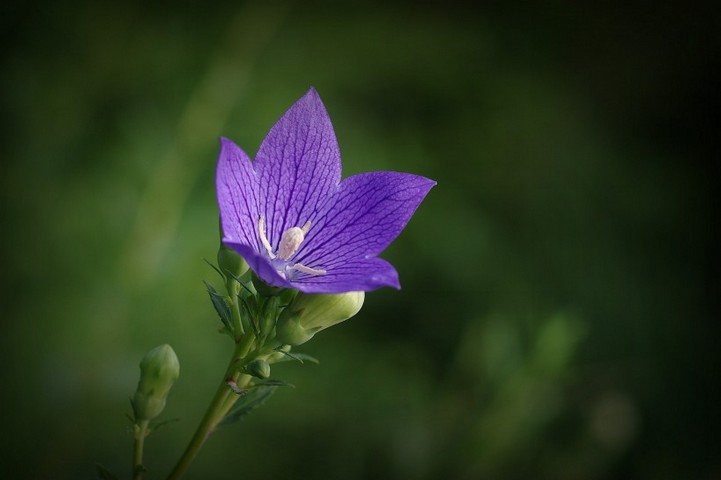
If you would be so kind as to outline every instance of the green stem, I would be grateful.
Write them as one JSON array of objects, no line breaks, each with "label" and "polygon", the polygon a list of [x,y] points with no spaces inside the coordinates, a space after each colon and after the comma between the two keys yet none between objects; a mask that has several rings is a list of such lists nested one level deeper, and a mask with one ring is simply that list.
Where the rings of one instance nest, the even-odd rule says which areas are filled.
[{"label": "green stem", "polygon": [[148,433],[148,428],[149,420],[142,420],[134,425],[134,434],[135,440],[134,444],[133,467],[133,480],[142,480],[143,474],[145,470],[143,466],[143,459],[144,441]]},{"label": "green stem", "polygon": [[224,380],[220,385],[193,437],[174,469],[168,477],[168,480],[181,478],[211,433],[222,419],[221,410],[231,392],[231,390]]},{"label": "green stem", "polygon": [[203,418],[190,442],[167,479],[172,480],[180,479],[195,458],[207,439],[223,419],[238,398],[228,385],[228,380],[234,380],[241,388],[247,385],[250,378],[246,375],[240,375],[238,371],[241,366],[238,361],[244,357],[241,353],[247,354],[247,348],[243,348],[246,344],[242,342],[237,347],[232,357],[227,370]]}]

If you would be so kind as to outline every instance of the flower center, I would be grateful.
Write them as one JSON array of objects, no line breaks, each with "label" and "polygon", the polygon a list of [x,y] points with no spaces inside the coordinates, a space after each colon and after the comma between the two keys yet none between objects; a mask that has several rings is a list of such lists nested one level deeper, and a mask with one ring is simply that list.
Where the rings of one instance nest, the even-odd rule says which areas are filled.
[{"label": "flower center", "polygon": [[302,227],[294,227],[290,228],[283,233],[279,244],[277,253],[274,253],[271,245],[266,235],[264,218],[261,216],[258,223],[260,240],[264,247],[275,268],[282,277],[291,279],[299,272],[311,275],[323,275],[327,272],[322,269],[316,269],[297,263],[293,264],[289,260],[299,249],[307,233],[311,227],[311,222],[307,221]]}]

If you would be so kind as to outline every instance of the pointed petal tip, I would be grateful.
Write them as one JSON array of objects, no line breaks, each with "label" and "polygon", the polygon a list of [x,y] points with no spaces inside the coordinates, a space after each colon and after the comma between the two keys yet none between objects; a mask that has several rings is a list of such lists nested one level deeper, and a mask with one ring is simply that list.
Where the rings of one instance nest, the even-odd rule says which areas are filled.
[{"label": "pointed petal tip", "polygon": [[219,138],[220,152],[221,156],[229,152],[235,151],[239,151],[245,154],[245,152],[234,142],[228,138],[221,136]]},{"label": "pointed petal tip", "polygon": [[302,97],[299,98],[291,108],[291,109],[295,106],[305,105],[305,106],[313,111],[318,111],[323,113],[321,114],[327,115],[327,110],[318,92],[315,87],[311,86]]},{"label": "pointed petal tip", "polygon": [[314,98],[320,101],[320,96],[317,90],[312,84],[304,95],[304,97],[309,97]]},{"label": "pointed petal tip", "polygon": [[220,136],[219,139],[219,143],[222,147],[223,146],[227,144],[235,145],[235,143],[231,140],[228,138],[224,136]]}]

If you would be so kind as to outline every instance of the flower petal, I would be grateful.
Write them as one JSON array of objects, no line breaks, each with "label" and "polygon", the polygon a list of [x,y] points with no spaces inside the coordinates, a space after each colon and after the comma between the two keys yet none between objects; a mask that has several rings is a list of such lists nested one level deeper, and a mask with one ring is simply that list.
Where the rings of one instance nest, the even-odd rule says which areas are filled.
[{"label": "flower petal", "polygon": [[311,219],[315,221],[293,261],[314,268],[328,271],[354,260],[370,258],[379,254],[394,240],[406,225],[418,206],[435,182],[424,177],[398,172],[370,172],[349,177],[342,182],[336,194],[329,198],[317,214]]},{"label": "flower petal", "polygon": [[216,173],[216,188],[224,242],[235,242],[250,246],[258,250],[260,249],[257,231],[258,211],[258,181],[250,160],[246,153],[231,141],[221,137],[221,148]]},{"label": "flower petal", "polygon": [[292,227],[302,226],[319,206],[339,185],[341,169],[339,149],[333,128],[326,110],[316,91],[312,88],[294,104],[272,128],[262,143],[255,159],[255,168],[259,178],[260,196],[259,213],[264,215],[267,228],[266,236],[275,251],[284,231]]},{"label": "flower petal", "polygon": [[381,287],[388,286],[398,289],[400,288],[397,271],[391,264],[381,258],[369,258],[352,260],[328,270],[325,275],[301,275],[296,281],[292,282],[292,287],[307,293],[342,293],[350,291],[370,291]]}]

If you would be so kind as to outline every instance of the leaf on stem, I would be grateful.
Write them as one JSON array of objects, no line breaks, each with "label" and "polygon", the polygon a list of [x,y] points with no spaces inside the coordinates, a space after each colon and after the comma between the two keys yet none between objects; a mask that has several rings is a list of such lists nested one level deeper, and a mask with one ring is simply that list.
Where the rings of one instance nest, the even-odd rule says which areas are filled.
[{"label": "leaf on stem", "polygon": [[240,397],[229,412],[221,422],[221,426],[234,423],[242,418],[255,409],[263,405],[268,398],[275,392],[278,386],[268,385],[260,385],[251,389],[244,395]]}]

